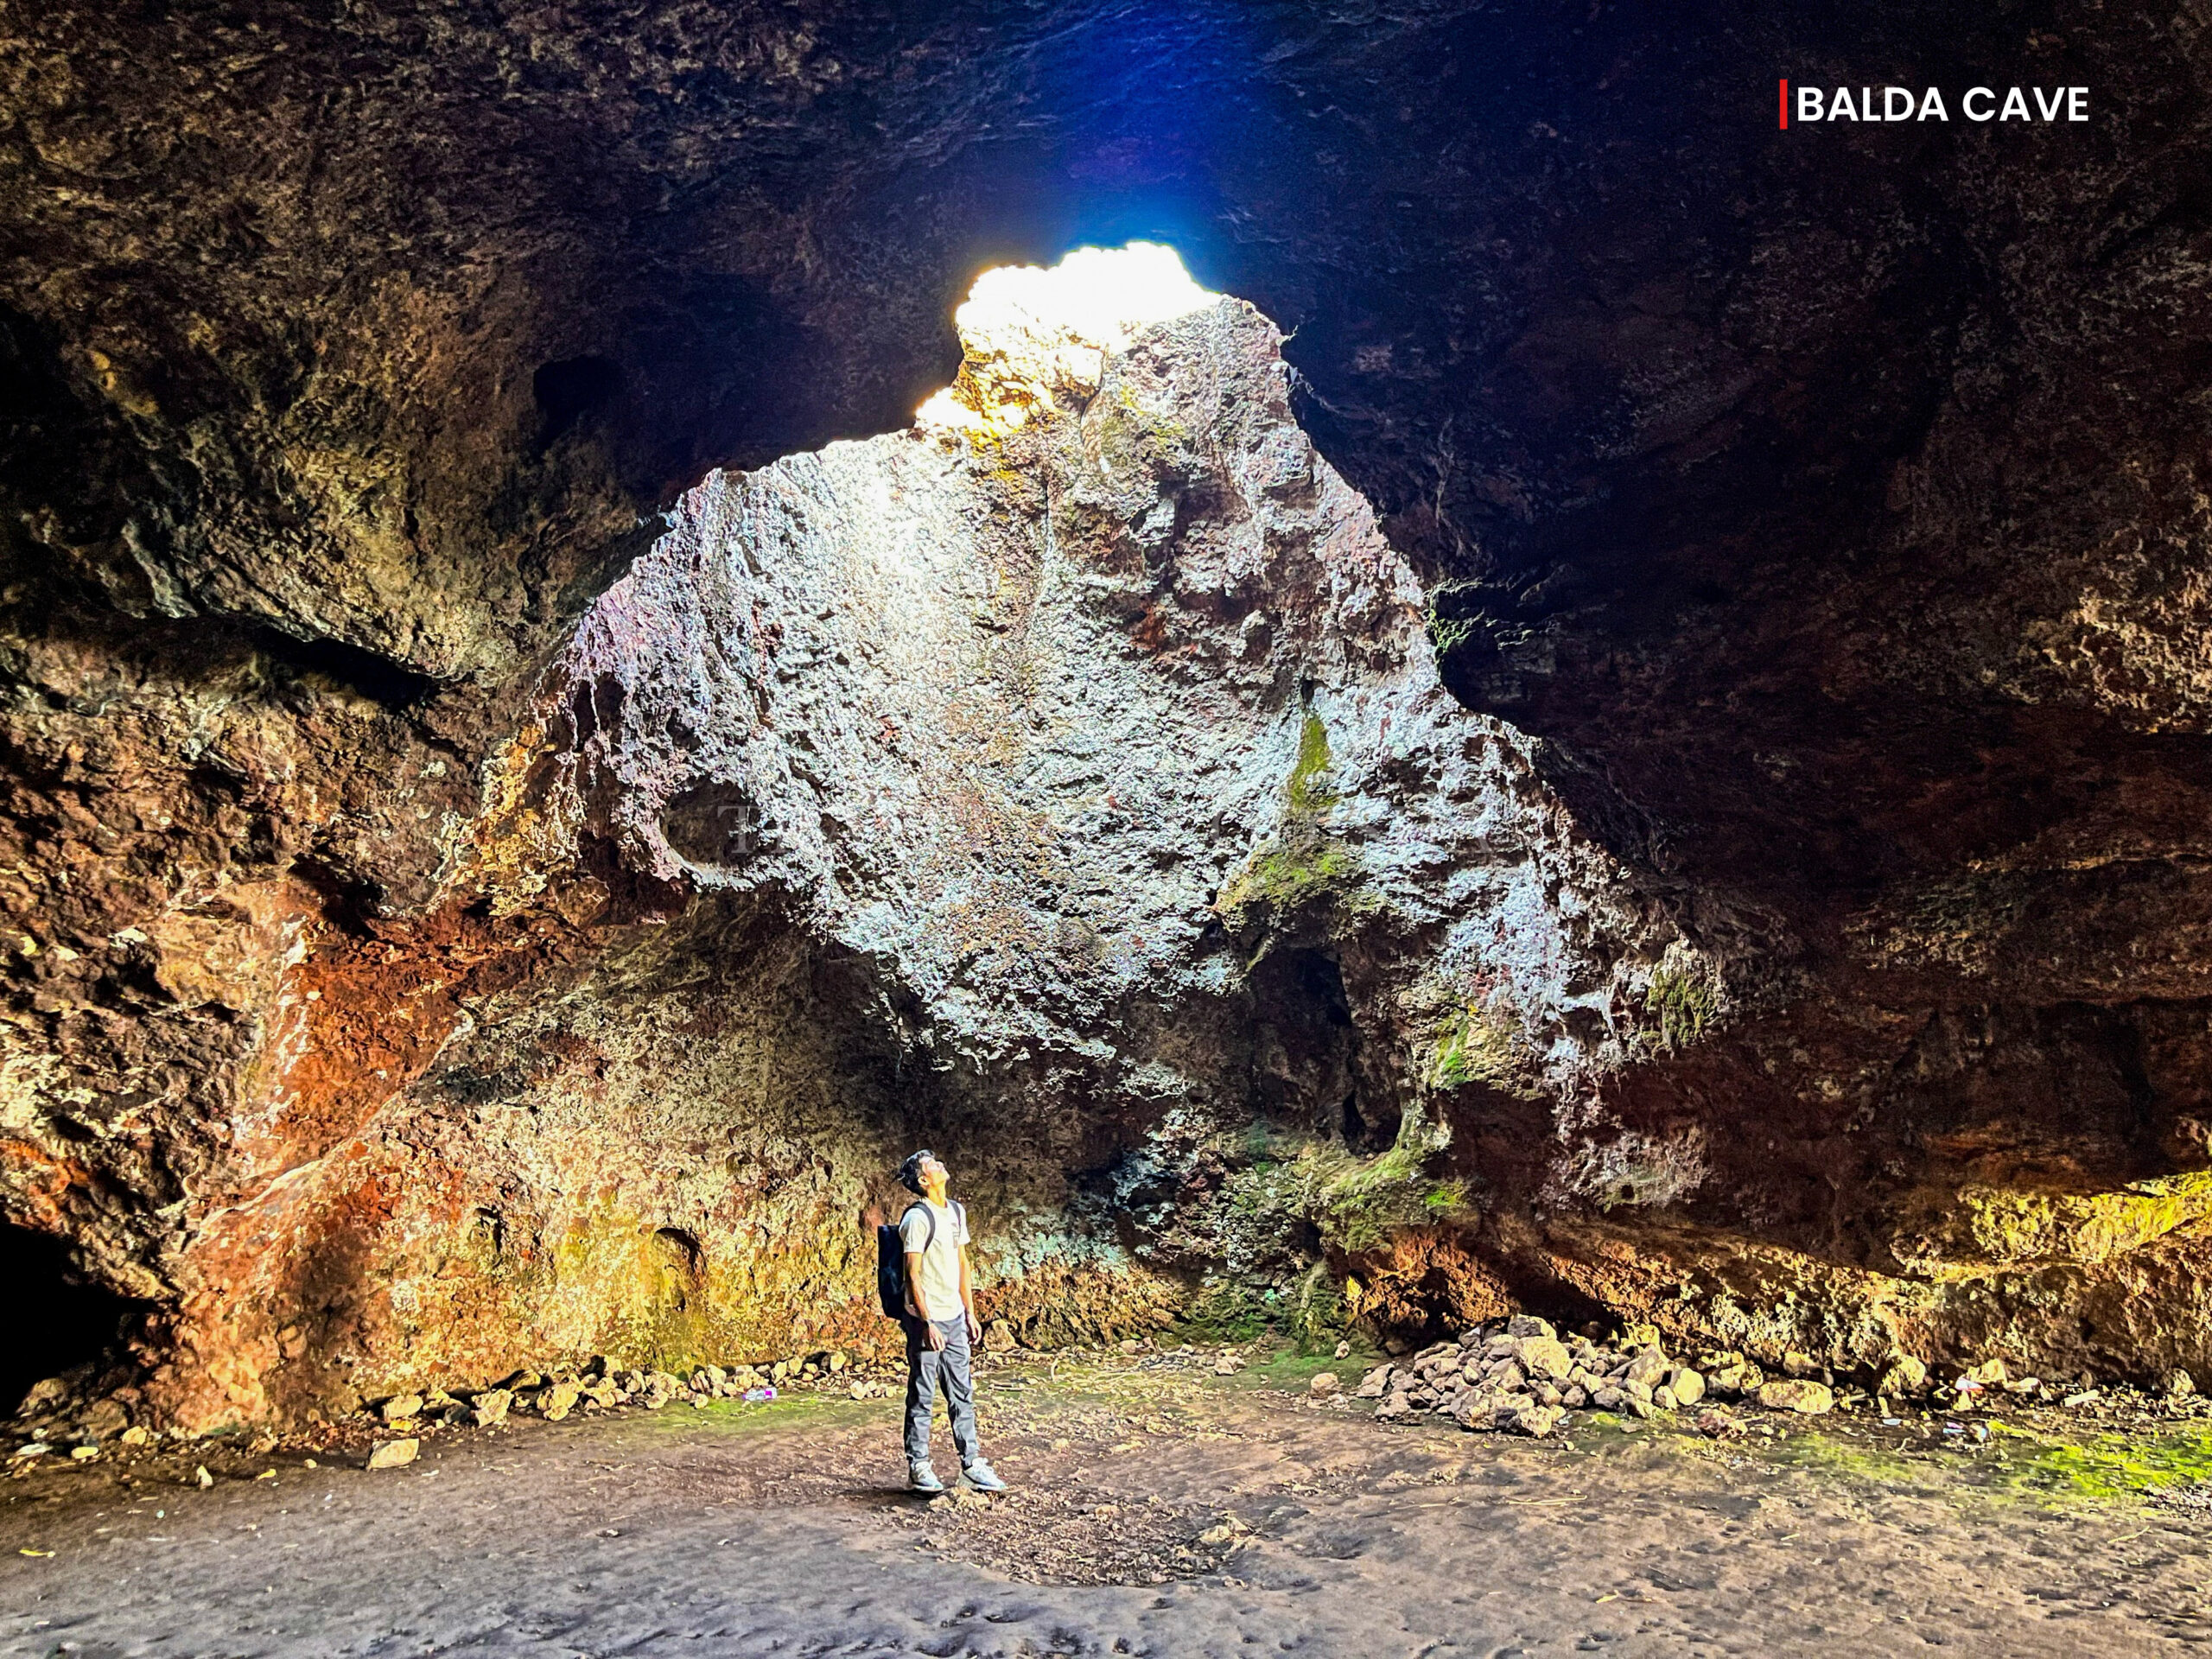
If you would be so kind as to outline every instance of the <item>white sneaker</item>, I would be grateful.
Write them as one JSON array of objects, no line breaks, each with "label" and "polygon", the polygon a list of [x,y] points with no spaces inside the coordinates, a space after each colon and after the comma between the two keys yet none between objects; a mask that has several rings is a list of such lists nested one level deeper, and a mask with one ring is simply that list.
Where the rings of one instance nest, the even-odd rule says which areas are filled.
[{"label": "white sneaker", "polygon": [[1006,1484],[986,1460],[979,1459],[963,1467],[963,1478],[971,1487],[982,1491],[1001,1492],[1007,1490]]},{"label": "white sneaker", "polygon": [[932,1466],[927,1463],[910,1463],[909,1476],[909,1490],[918,1493],[938,1495],[944,1493],[946,1489]]}]

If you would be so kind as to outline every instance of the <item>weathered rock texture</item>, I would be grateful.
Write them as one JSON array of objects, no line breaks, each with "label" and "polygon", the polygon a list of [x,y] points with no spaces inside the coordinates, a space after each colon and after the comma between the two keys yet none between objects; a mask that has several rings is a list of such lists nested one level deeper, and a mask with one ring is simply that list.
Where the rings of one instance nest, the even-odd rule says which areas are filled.
[{"label": "weathered rock texture", "polygon": [[[401,989],[387,1072],[332,1140],[312,965],[288,975],[281,931],[251,1024],[261,1040],[236,1067],[238,1120],[284,1126],[230,1159],[238,1204],[196,1217],[163,1267],[189,1286],[170,1332],[185,1354],[154,1375],[156,1408],[196,1416],[331,1408],[414,1375],[497,1373],[523,1355],[649,1348],[670,1354],[771,1353],[796,1343],[880,1341],[862,1218],[889,1205],[883,1174],[917,1135],[946,1146],[988,1246],[992,1304],[1037,1341],[1150,1324],[1203,1293],[1251,1304],[1315,1255],[1300,1238],[1261,1239],[1224,1277],[1223,1184],[1255,1130],[1347,1159],[1315,1192],[1261,1210],[1276,1227],[1364,1205],[1398,1221],[1476,1217],[1462,1187],[1423,1176],[1421,1157],[1450,1139],[1434,1100],[1471,1076],[1537,1097],[1576,1096],[1644,1041],[1637,1011],[1676,932],[1617,862],[1579,836],[1513,730],[1461,707],[1439,683],[1411,575],[1291,418],[1274,329],[1246,305],[1228,302],[1145,334],[1057,411],[1001,435],[919,429],[711,479],[682,500],[667,536],[590,608],[543,679],[532,721],[492,764],[488,811],[462,830],[433,915],[453,919],[384,950],[435,987]],[[1147,1215],[1083,1189],[1135,1160],[1173,1192]],[[312,1099],[322,1138],[302,1141],[296,1105]]]},{"label": "weathered rock texture", "polygon": [[[1148,1317],[1200,1281],[1327,1314],[1319,1251],[1376,1320],[1469,1319],[1521,1297],[1872,1363],[1885,1350],[2132,1370],[2204,1365],[2212,954],[2205,938],[2206,32],[2185,12],[1929,8],[1301,7],[602,8],[199,14],[49,4],[0,28],[0,882],[10,918],[0,1083],[0,1205],[138,1311],[151,1402],[188,1418],[308,1409],[420,1363],[495,1367],[518,1343],[756,1341],[839,1325],[869,1172],[913,1135],[1017,1149],[976,1173],[1038,1333]],[[1299,414],[1411,569],[1423,599],[1284,419],[1264,351],[1211,346],[1255,393],[1225,414],[1176,382],[1180,344],[1113,369],[1129,395],[1009,435],[1003,471],[931,435],[774,458],[894,427],[956,365],[944,317],[982,264],[1154,233],[1292,331]],[[1795,79],[2090,86],[2089,124],[1771,129],[1762,91]],[[943,586],[897,609],[834,590],[837,558],[906,569],[863,529],[898,521]],[[1434,697],[1408,603],[1420,602],[1457,714]],[[1303,527],[1257,564],[1234,524]],[[736,567],[746,515],[789,534]]]}]

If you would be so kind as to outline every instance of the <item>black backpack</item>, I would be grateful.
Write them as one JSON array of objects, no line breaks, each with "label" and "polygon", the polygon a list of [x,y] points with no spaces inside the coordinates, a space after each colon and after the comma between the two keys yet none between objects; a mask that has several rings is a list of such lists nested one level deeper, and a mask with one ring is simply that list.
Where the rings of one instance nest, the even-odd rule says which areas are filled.
[{"label": "black backpack", "polygon": [[[879,1258],[877,1277],[880,1302],[885,1316],[904,1321],[911,1317],[907,1313],[903,1257],[906,1254],[899,1224],[880,1224],[876,1229]],[[935,1223],[934,1211],[925,1204],[917,1204],[902,1214],[901,1222],[917,1208],[923,1209],[928,1227],[923,1254],[934,1243]],[[956,1201],[949,1205],[965,1230],[964,1208]]]}]

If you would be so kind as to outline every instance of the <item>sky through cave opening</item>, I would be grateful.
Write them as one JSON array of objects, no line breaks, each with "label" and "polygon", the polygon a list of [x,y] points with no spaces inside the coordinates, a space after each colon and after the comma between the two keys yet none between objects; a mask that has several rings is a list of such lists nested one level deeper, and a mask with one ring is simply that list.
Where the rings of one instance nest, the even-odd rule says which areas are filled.
[{"label": "sky through cave opening", "polygon": [[1122,351],[1142,329],[1198,312],[1226,297],[1197,283],[1173,248],[1158,243],[1134,241],[1120,248],[1077,247],[1052,266],[997,266],[982,270],[954,315],[965,359],[955,384],[931,395],[915,412],[921,427],[1001,434],[1025,423],[1034,409],[1065,386],[1096,385],[1106,353]]}]

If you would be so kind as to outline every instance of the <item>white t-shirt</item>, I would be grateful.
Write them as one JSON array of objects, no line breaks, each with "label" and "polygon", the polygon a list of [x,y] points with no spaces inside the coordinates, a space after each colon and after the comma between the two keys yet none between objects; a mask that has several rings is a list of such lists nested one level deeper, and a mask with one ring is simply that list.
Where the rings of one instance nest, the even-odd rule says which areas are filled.
[{"label": "white t-shirt", "polygon": [[[935,1205],[923,1198],[913,1205],[900,1221],[900,1231],[905,1252],[922,1256],[914,1281],[918,1300],[926,1317],[946,1321],[960,1316],[964,1310],[960,1295],[959,1249],[969,1242],[963,1209]],[[934,1237],[930,1236],[931,1211],[935,1221]]]}]

